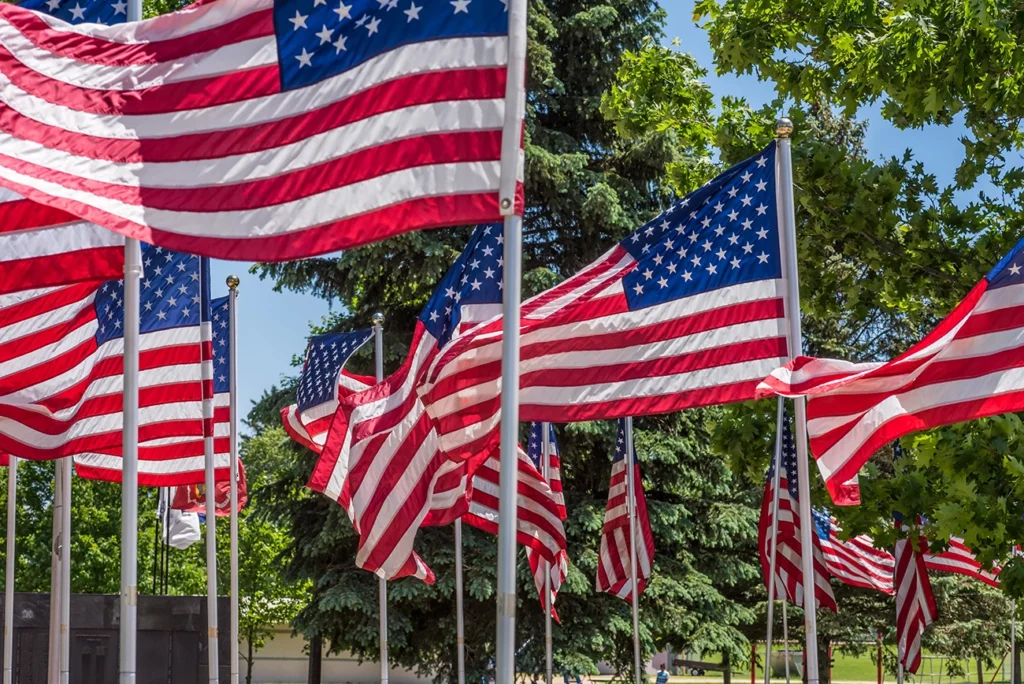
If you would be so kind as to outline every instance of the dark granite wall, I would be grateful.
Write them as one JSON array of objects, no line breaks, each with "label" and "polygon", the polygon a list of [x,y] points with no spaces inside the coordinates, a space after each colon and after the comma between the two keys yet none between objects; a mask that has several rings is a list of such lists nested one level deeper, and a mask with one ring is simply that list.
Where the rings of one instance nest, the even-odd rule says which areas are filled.
[{"label": "dark granite wall", "polygon": [[[149,596],[139,596],[138,617],[137,684],[195,684],[208,681],[207,615],[205,597]],[[71,626],[71,684],[117,684],[119,659],[119,596],[72,595],[70,620]],[[48,646],[49,594],[15,594],[14,678],[15,684],[46,684]],[[228,599],[222,596],[218,603],[219,641],[219,669],[221,682],[230,682]],[[0,612],[4,598],[0,593]]]}]

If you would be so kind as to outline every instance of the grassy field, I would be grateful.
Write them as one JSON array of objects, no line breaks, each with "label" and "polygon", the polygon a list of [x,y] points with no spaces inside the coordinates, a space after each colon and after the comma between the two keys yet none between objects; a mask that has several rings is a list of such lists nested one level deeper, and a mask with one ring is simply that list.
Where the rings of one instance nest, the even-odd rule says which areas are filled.
[{"label": "grassy field", "polygon": [[[930,659],[927,651],[918,676],[906,678],[908,682],[919,684],[978,684],[976,664],[974,661],[958,663],[967,676],[950,678],[948,674],[949,663],[938,658]],[[836,653],[832,670],[832,681],[837,682],[869,682],[873,683],[877,681],[877,667],[873,658],[873,653],[867,653],[860,656],[852,656]],[[704,677],[681,676],[672,678],[672,683],[683,684],[695,684],[702,680],[710,682],[721,681],[721,675],[709,671]],[[750,681],[749,661],[735,666],[732,678],[734,684],[742,684]],[[1006,682],[1009,677],[1009,661],[995,679],[995,683]],[[996,673],[996,667],[984,668],[983,678],[984,684],[988,684]],[[755,678],[757,682],[763,682],[763,670],[759,665]],[[894,684],[895,675],[886,672],[883,679]],[[784,681],[784,677],[773,676],[773,681]],[[799,682],[795,670],[791,680]],[[763,648],[758,659],[763,660]],[[783,649],[772,649],[779,652]]]}]

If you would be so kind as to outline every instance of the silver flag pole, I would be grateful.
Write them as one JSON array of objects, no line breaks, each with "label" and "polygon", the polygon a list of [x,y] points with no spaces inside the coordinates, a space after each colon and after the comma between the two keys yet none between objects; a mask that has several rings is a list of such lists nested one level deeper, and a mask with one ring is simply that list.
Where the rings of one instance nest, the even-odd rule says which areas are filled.
[{"label": "silver flag pole", "polygon": [[[137,618],[138,506],[138,449],[140,293],[143,271],[140,242],[126,238],[125,249],[123,392],[122,507],[121,536],[119,668],[119,684],[136,684]],[[142,15],[142,0],[128,0],[127,15],[128,21],[139,21]]]},{"label": "silver flag pole", "polygon": [[496,611],[495,684],[515,684],[516,555],[518,460],[520,328],[522,249],[522,217],[517,215],[516,198],[521,177],[522,131],[525,112],[525,93],[527,26],[527,0],[508,0],[508,60],[498,197],[500,211],[504,219],[503,326],[502,330],[500,448],[499,505]]},{"label": "silver flag pole", "polygon": [[633,418],[628,416],[625,420],[625,436],[626,446],[624,454],[627,490],[627,506],[629,519],[631,596],[632,612],[635,679],[636,684],[642,684],[643,680],[639,634],[638,581],[636,539],[637,530],[635,493],[636,489],[635,475],[633,437]]},{"label": "silver flag pole", "polygon": [[[775,589],[776,583],[775,577],[777,556],[778,510],[781,462],[784,410],[784,399],[780,396],[777,401],[776,434],[776,440],[774,452],[774,471],[772,477],[773,502],[772,503],[771,548],[769,556],[769,572],[767,586],[768,595],[767,614],[766,618],[767,624],[765,668],[765,684],[769,684],[771,675],[770,666],[770,661],[773,638]],[[786,597],[783,597],[783,611],[785,606]]]},{"label": "silver flag pole", "polygon": [[60,684],[70,684],[70,620],[71,574],[70,570],[71,554],[71,514],[72,492],[72,458],[64,458],[59,461],[60,467],[60,478],[59,484],[63,492],[63,505],[61,513],[60,582],[60,632],[59,636],[60,646]]},{"label": "silver flag pole", "polygon": [[4,669],[3,684],[13,684],[13,658],[15,567],[16,522],[17,476],[18,459],[10,455],[8,470],[8,484],[6,554],[5,596],[4,609],[4,643],[3,647],[4,657]]},{"label": "silver flag pole", "polygon": [[240,669],[239,664],[239,554],[238,466],[237,363],[237,304],[239,277],[231,275],[225,280],[229,290],[228,300],[229,314],[229,391],[230,467],[230,513],[229,532],[230,554],[230,684],[239,684]]},{"label": "silver flag pole", "polygon": [[[205,548],[206,552],[207,605],[208,619],[208,681],[212,684],[219,683],[219,638],[216,524],[216,494],[214,437],[211,429],[214,419],[214,403],[212,394],[213,372],[212,354],[206,351],[207,345],[212,345],[212,321],[206,320],[201,323],[201,346],[204,351],[201,363],[203,392],[202,409],[204,426],[206,538]],[[200,266],[203,293],[203,306],[209,308],[210,301],[209,269]]]},{"label": "silver flag pole", "polygon": [[[552,636],[551,573],[553,569],[550,563],[546,561],[541,561],[546,569],[544,577],[544,595],[542,604],[545,608],[545,648],[546,684],[553,684],[553,649]],[[542,438],[542,474],[546,483],[551,486],[550,461],[550,436],[551,424],[545,422],[541,424]]]},{"label": "silver flag pole", "polygon": [[62,483],[62,461],[58,460],[54,462],[54,491],[52,509],[51,550],[50,603],[48,643],[47,681],[51,684],[60,684],[60,608],[62,593],[61,588],[61,555],[64,494]]},{"label": "silver flag pole", "polygon": [[[777,142],[776,172],[779,228],[783,240],[784,272],[787,287],[786,306],[789,329],[790,357],[794,358],[802,354],[802,341],[797,252],[790,135],[793,129],[792,121],[781,117],[776,124]],[[811,550],[814,523],[811,510],[809,460],[807,435],[806,399],[798,396],[794,401],[794,434],[797,457],[797,467],[801,548]],[[807,684],[817,684],[819,680],[816,615],[814,561],[813,553],[805,553],[801,556],[805,625],[805,672]]]},{"label": "silver flag pole", "polygon": [[462,519],[456,519],[454,524],[455,530],[455,568],[457,627],[457,684],[465,684],[465,650],[464,627],[463,586]]},{"label": "silver flag pole", "polygon": [[[389,677],[388,648],[387,592],[387,582],[382,576],[379,580],[379,614],[380,664],[381,669],[380,680],[381,684],[387,684]],[[375,337],[375,355],[376,379],[379,384],[383,379],[383,323],[385,318],[382,312],[373,313],[373,325]]]}]

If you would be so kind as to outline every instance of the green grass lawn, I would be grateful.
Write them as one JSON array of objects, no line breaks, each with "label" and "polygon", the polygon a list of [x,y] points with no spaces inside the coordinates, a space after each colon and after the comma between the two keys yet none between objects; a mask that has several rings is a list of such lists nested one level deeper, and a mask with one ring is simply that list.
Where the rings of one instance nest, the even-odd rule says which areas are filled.
[{"label": "green grass lawn", "polygon": [[[835,653],[832,671],[832,680],[838,682],[877,682],[877,669],[872,652],[857,656]],[[907,681],[919,684],[977,684],[977,673],[975,661],[961,662],[960,666],[967,676],[950,678],[948,672],[948,662],[944,665],[937,659],[929,661],[927,657],[931,654],[926,651],[925,657],[917,677],[908,677]],[[749,661],[735,665],[732,677],[734,684],[742,684],[750,682]],[[1007,661],[1001,675],[994,678],[996,683],[1008,681],[1010,663]],[[988,684],[993,678],[996,668],[987,666],[984,670],[984,684]],[[688,676],[673,677],[672,681],[681,684],[696,678]],[[721,674],[708,672],[701,679],[721,680]],[[759,663],[755,679],[757,683],[763,683],[763,670]],[[895,684],[895,676],[888,672],[883,676],[886,682]],[[800,682],[795,670],[792,675],[792,681]],[[759,661],[764,660],[763,646],[759,654]],[[784,681],[784,677],[773,677],[773,681]],[[780,653],[783,648],[777,647],[772,650]],[[939,676],[942,667],[941,683]]]}]

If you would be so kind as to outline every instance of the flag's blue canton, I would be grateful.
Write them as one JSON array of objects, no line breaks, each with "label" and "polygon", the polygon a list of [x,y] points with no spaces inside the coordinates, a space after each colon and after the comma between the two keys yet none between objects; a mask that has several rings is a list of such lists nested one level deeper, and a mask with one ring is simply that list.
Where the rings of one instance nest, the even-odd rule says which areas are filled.
[{"label": "flag's blue canton", "polygon": [[306,86],[346,71],[386,52],[405,45],[441,39],[477,36],[506,36],[508,29],[507,0],[274,0],[274,22],[283,91]]},{"label": "flag's blue canton", "polygon": [[501,224],[485,224],[477,227],[463,252],[446,274],[434,292],[420,316],[420,320],[431,335],[438,340],[438,346],[443,346],[452,338],[461,320],[461,307],[469,305],[498,304],[502,303],[503,273],[503,228]]},{"label": "flag's blue canton", "polygon": [[110,25],[127,22],[127,0],[26,0],[18,4],[22,7],[44,13],[72,24],[94,23]]},{"label": "flag's blue canton", "polygon": [[988,289],[992,289],[1024,283],[1024,237],[1014,247],[985,277],[989,282]]},{"label": "flag's blue canton", "polygon": [[[541,469],[542,465],[541,456],[542,458],[543,436],[542,423],[538,422],[532,422],[531,425],[527,453],[536,468]],[[559,453],[553,424],[548,423],[549,431],[549,441],[555,453]]]},{"label": "flag's blue canton", "polygon": [[[787,490],[792,501],[798,501],[798,481],[795,443],[790,420],[787,412],[783,414],[783,428],[781,458],[782,469],[779,478],[785,478],[787,483]],[[775,460],[773,457],[767,479],[772,480],[774,474]]]},{"label": "flag's blue canton", "polygon": [[812,508],[812,514],[815,525],[815,529],[819,538],[823,540],[829,540],[831,531],[831,519],[829,513],[822,509]]},{"label": "flag's blue canton", "polygon": [[[620,461],[624,458],[625,452],[626,437],[625,424],[625,418],[620,418],[617,422],[617,426],[616,445],[613,463]],[[633,455],[634,464],[637,460],[636,451],[634,442]]]},{"label": "flag's blue canton", "polygon": [[634,310],[738,284],[781,277],[781,255],[776,203],[775,166],[775,143],[761,153],[733,167],[701,188],[675,203],[665,212],[619,243],[638,261],[636,268],[624,278],[623,284],[629,308]]},{"label": "flag's blue canton", "polygon": [[215,394],[230,392],[230,330],[229,297],[223,297],[212,300],[211,305],[212,313],[211,318],[213,357],[214,389]]},{"label": "flag's blue canton", "polygon": [[[143,245],[142,252],[144,271],[141,289],[140,312],[140,332],[145,333],[175,328],[199,325],[201,315],[200,270],[200,257],[176,252],[149,245]],[[97,292],[94,304],[98,323],[96,339],[98,345],[123,336],[124,290],[123,280],[106,281]]]},{"label": "flag's blue canton", "polygon": [[373,328],[345,333],[332,333],[313,337],[308,345],[306,359],[297,394],[297,404],[300,411],[305,411],[312,407],[336,399],[336,389],[339,375],[348,359],[369,340],[374,336]]}]

